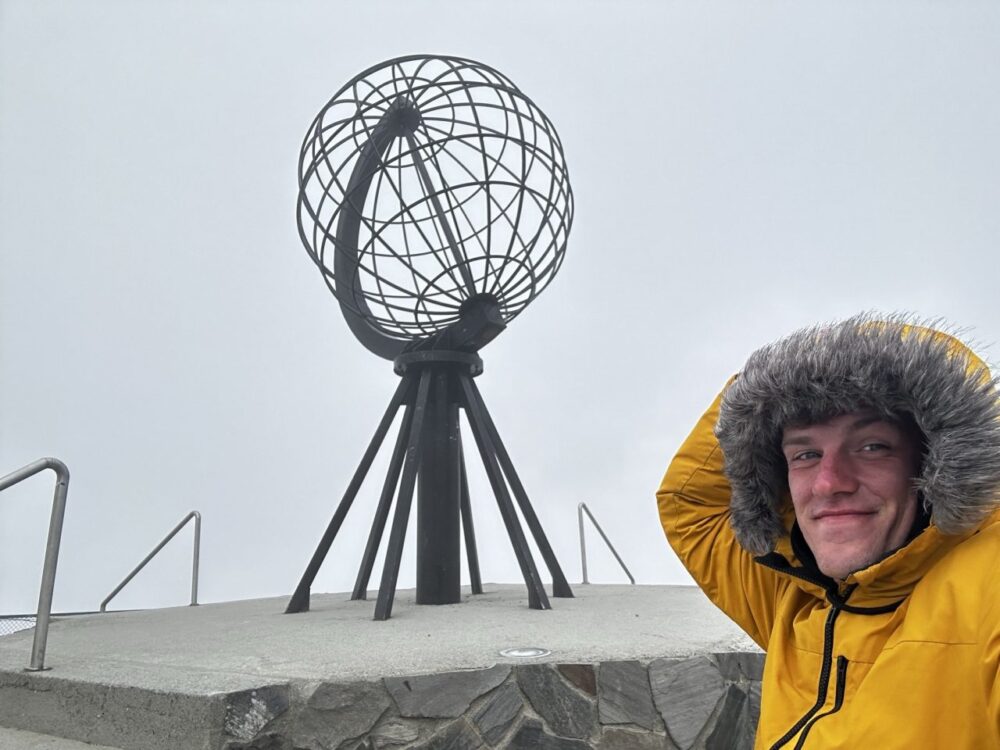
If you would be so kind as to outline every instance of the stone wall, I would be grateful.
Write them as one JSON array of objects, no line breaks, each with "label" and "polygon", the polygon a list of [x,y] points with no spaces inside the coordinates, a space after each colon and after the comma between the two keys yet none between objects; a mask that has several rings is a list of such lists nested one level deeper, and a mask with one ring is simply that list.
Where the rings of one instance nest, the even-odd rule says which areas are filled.
[{"label": "stone wall", "polygon": [[648,661],[611,661],[595,664],[502,663],[489,669],[346,683],[317,683],[267,688],[227,697],[225,732],[221,745],[228,750],[467,750],[500,748],[514,750],[742,750],[751,748],[759,710],[763,653],[721,653]]}]

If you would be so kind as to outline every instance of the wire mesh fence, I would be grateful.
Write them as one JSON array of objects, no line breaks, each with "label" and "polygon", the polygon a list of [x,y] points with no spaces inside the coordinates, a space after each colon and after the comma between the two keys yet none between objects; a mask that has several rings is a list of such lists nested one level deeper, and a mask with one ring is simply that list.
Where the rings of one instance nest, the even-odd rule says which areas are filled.
[{"label": "wire mesh fence", "polygon": [[35,624],[35,616],[0,616],[0,638],[27,629],[33,628]]}]

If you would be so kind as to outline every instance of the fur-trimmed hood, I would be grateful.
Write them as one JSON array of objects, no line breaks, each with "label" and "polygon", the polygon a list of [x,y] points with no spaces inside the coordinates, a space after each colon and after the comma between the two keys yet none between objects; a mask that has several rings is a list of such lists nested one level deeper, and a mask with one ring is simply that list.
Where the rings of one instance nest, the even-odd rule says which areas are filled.
[{"label": "fur-trimmed hood", "polygon": [[839,323],[804,329],[756,351],[726,391],[715,430],[725,458],[725,471],[732,489],[731,514],[733,529],[740,544],[755,555],[767,554],[787,531],[781,518],[787,496],[787,468],[780,446],[784,426],[815,423],[842,414],[869,408],[892,421],[911,417],[926,438],[921,472],[916,482],[931,520],[946,535],[971,531],[1000,505],[1000,405],[995,382],[985,365],[956,338],[895,316],[884,320],[866,313]]}]

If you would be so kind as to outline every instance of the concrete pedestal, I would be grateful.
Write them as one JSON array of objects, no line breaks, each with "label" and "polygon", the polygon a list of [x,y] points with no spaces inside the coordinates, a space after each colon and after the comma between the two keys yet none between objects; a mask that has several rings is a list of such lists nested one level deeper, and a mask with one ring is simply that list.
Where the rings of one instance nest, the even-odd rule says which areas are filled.
[{"label": "concrete pedestal", "polygon": [[[582,749],[705,748],[712,750],[750,748],[758,712],[763,654],[694,587],[576,585],[574,599],[555,599],[551,611],[529,610],[524,587],[486,584],[486,592],[454,605],[417,606],[412,591],[399,591],[390,621],[372,622],[373,601],[349,601],[347,594],[313,595],[311,612],[284,616],[285,598],[68,618],[52,623],[44,673],[26,673],[32,631],[0,638],[0,726],[22,731],[0,735],[3,748],[24,731],[127,750],[326,750],[524,748]],[[503,656],[501,650],[527,647],[545,649],[548,655],[528,659]],[[24,748],[59,746],[25,743]]]}]

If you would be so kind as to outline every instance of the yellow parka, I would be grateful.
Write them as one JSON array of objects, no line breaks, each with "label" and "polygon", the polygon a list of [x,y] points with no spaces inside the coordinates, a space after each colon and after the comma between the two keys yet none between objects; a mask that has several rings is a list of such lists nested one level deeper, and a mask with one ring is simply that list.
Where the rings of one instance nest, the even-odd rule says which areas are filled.
[{"label": "yellow parka", "polygon": [[668,541],[708,597],[767,651],[760,718],[754,748],[838,748],[983,750],[1000,747],[1000,511],[993,511],[973,528],[944,535],[934,520],[904,547],[837,584],[805,563],[810,553],[793,526],[794,516],[786,497],[779,508],[786,530],[769,553],[755,556],[738,543],[731,524],[731,487],[725,472],[723,454],[714,432],[719,417],[720,395],[698,423],[672,461],[657,494],[659,514]]}]

